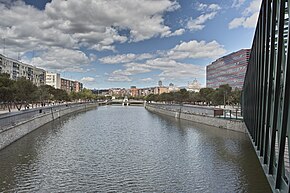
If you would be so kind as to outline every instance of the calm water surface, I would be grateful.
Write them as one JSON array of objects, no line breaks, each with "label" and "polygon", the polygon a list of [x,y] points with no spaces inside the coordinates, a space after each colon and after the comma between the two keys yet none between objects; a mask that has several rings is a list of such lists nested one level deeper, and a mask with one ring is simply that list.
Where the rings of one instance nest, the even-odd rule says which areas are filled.
[{"label": "calm water surface", "polygon": [[0,152],[0,192],[254,192],[266,193],[271,191],[253,150],[247,136],[243,134],[191,123],[153,114],[140,107],[105,106],[94,110],[65,117],[44,126],[14,143]]}]

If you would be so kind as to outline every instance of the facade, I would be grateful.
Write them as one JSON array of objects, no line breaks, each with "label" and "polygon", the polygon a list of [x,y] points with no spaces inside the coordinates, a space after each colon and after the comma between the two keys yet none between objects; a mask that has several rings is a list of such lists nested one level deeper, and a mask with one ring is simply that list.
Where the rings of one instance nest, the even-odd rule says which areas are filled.
[{"label": "facade", "polygon": [[132,97],[136,97],[139,96],[139,92],[138,91],[139,89],[135,87],[137,86],[131,86],[130,90],[130,94]]},{"label": "facade", "polygon": [[201,88],[200,83],[195,79],[193,82],[189,83],[188,84],[187,91],[192,92],[199,92]]},{"label": "facade", "polygon": [[238,51],[222,57],[213,62],[209,65],[206,68],[206,86],[210,88],[217,88],[221,85],[225,84],[229,84],[232,88],[235,88],[242,89],[249,59],[250,53],[250,49],[242,49]]},{"label": "facade", "polygon": [[44,85],[46,80],[45,79],[45,70],[41,69],[31,65],[27,64],[21,62],[4,56],[0,54],[0,73],[5,73],[9,74],[11,79],[14,80],[16,80],[21,77],[25,77],[27,79],[31,81],[37,86]]},{"label": "facade", "polygon": [[125,97],[127,94],[128,96],[128,91],[124,88],[112,88],[110,89],[109,89],[107,94],[110,96]]},{"label": "facade", "polygon": [[169,92],[179,92],[177,91],[181,90],[172,83],[170,83],[168,89]]},{"label": "facade", "polygon": [[67,79],[61,78],[61,89],[66,91],[68,93],[72,92],[74,87],[74,85],[73,81]]},{"label": "facade", "polygon": [[82,83],[77,81],[72,81],[74,82],[73,87],[73,91],[78,92],[82,91],[83,89],[83,84]]},{"label": "facade", "polygon": [[47,72],[46,75],[46,85],[49,85],[57,89],[60,89],[61,87],[61,81],[60,74],[56,73]]},{"label": "facade", "polygon": [[154,94],[158,94],[159,95],[163,93],[169,93],[169,91],[168,87],[155,87],[154,90]]}]

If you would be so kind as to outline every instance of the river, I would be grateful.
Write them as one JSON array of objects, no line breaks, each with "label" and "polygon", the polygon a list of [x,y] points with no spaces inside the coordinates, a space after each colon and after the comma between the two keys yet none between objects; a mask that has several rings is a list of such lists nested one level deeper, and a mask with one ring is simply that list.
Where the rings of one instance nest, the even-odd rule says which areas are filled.
[{"label": "river", "polygon": [[177,192],[243,192],[266,193],[271,191],[247,135],[240,133],[175,119],[150,113],[142,107],[104,106],[93,110],[64,117],[58,120],[45,125],[0,151],[0,192]]}]

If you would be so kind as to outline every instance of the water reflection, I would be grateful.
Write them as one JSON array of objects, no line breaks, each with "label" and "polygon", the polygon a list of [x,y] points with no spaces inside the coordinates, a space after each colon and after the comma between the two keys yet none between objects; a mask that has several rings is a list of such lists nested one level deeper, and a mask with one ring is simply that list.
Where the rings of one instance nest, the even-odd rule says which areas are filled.
[{"label": "water reflection", "polygon": [[48,124],[21,139],[0,152],[0,189],[4,192],[10,191],[47,192],[87,192],[91,191],[106,192],[271,192],[251,145],[246,135],[180,120],[150,113],[141,107],[127,107],[113,106],[111,107],[101,107],[95,110],[63,118]]}]

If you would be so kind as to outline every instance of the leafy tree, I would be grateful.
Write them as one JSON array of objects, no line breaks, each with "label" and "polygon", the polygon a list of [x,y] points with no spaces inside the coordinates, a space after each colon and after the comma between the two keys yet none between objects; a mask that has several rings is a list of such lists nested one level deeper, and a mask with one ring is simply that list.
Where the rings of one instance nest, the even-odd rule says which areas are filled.
[{"label": "leafy tree", "polygon": [[60,89],[56,89],[54,90],[53,91],[53,99],[57,101],[69,101],[70,99],[68,93],[64,90]]},{"label": "leafy tree", "polygon": [[17,109],[20,110],[23,104],[27,104],[26,105],[34,101],[35,99],[35,95],[37,90],[37,86],[34,85],[31,81],[26,79],[25,77],[20,77],[14,84],[15,93],[14,97],[15,103]]},{"label": "leafy tree", "polygon": [[53,97],[53,95],[55,88],[49,85],[42,85],[38,87],[37,96],[38,94],[38,100],[43,104],[48,101],[52,99]]},{"label": "leafy tree", "polygon": [[199,96],[201,101],[206,103],[208,106],[212,100],[212,93],[215,92],[213,88],[201,88],[199,94]]},{"label": "leafy tree", "polygon": [[15,81],[11,80],[9,74],[3,73],[2,75],[0,72],[0,102],[4,104],[4,105],[8,107],[9,112],[11,112],[11,106],[10,106],[14,98],[14,88],[13,86]]}]

